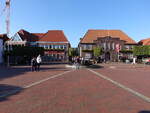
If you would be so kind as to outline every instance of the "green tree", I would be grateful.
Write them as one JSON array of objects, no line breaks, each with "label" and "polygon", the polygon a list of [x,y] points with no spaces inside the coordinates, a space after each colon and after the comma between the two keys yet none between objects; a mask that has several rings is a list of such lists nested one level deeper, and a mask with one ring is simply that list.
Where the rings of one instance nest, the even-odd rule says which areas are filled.
[{"label": "green tree", "polygon": [[13,46],[13,48],[11,52],[11,55],[14,56],[26,56],[30,57],[40,55],[38,54],[44,55],[44,48],[39,47],[35,47],[21,46]]},{"label": "green tree", "polygon": [[95,47],[93,50],[94,57],[99,57],[102,53],[102,48],[100,47]]},{"label": "green tree", "polygon": [[26,60],[30,61],[31,58],[35,56],[35,57],[39,55],[40,53],[40,55],[44,55],[44,48],[39,47],[35,47],[21,46],[13,46],[11,51],[7,51],[7,49],[4,53],[4,57],[6,62],[7,58],[8,55],[14,59],[14,61],[11,62],[14,62],[15,61],[15,63],[23,63],[24,62],[25,64]]},{"label": "green tree", "polygon": [[150,54],[150,46],[146,45],[147,46],[136,46],[133,48],[133,52],[134,56],[149,56]]},{"label": "green tree", "polygon": [[69,48],[69,49],[68,53],[70,57],[78,56],[78,49],[76,48]]}]

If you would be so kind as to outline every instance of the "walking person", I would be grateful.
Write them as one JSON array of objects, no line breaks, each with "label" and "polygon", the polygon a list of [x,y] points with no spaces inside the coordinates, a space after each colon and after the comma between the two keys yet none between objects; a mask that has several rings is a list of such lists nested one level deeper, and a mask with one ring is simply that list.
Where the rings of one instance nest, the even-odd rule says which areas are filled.
[{"label": "walking person", "polygon": [[80,58],[78,57],[76,57],[75,61],[76,69],[79,69],[80,67]]},{"label": "walking person", "polygon": [[40,55],[38,55],[37,59],[36,57],[37,67],[37,71],[40,71],[40,67],[42,60]]},{"label": "walking person", "polygon": [[33,57],[31,60],[31,69],[32,73],[34,71],[36,71],[37,66],[36,57]]}]

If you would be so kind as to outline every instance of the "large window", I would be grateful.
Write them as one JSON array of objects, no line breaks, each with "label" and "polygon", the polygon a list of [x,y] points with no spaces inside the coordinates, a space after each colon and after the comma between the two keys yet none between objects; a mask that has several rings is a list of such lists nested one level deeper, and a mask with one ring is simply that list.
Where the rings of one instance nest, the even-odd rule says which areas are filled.
[{"label": "large window", "polygon": [[49,49],[49,45],[45,45],[44,49],[45,47],[45,49]]},{"label": "large window", "polygon": [[110,43],[107,43],[109,51],[111,48],[111,47]]},{"label": "large window", "polygon": [[112,49],[115,50],[115,43],[112,43]]},{"label": "large window", "polygon": [[66,45],[64,45],[64,49],[66,49]]},{"label": "large window", "polygon": [[87,45],[87,50],[92,50],[92,45]]},{"label": "large window", "polygon": [[125,45],[125,47],[128,51],[130,48],[130,46],[129,45]]},{"label": "large window", "polygon": [[50,50],[52,48],[50,44],[49,47]]},{"label": "large window", "polygon": [[92,50],[92,45],[83,45],[82,48],[83,46],[83,50]]},{"label": "large window", "polygon": [[60,45],[60,49],[64,49],[63,45]]},{"label": "large window", "polygon": [[51,45],[51,48],[54,49],[55,47],[55,45]]},{"label": "large window", "polygon": [[106,43],[104,41],[103,46],[104,50],[106,50]]}]

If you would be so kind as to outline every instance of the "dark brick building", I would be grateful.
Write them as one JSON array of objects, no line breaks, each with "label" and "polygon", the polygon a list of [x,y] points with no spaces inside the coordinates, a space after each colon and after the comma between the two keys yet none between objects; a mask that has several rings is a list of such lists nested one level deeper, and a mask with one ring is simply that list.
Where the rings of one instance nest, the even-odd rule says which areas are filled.
[{"label": "dark brick building", "polygon": [[3,56],[4,48],[4,44],[8,39],[9,41],[9,39],[6,34],[1,34],[0,37],[0,64],[3,63]]},{"label": "dark brick building", "polygon": [[136,42],[123,32],[120,30],[88,30],[87,32],[81,40],[79,44],[80,56],[86,58],[93,58],[93,48],[97,46],[102,47],[104,54],[100,57],[104,57],[104,59],[108,60],[115,61],[117,60],[119,56],[125,56],[130,59],[134,58],[132,53],[120,53],[116,52],[117,46],[119,46],[119,49],[122,50],[132,50],[133,46],[136,45]]}]

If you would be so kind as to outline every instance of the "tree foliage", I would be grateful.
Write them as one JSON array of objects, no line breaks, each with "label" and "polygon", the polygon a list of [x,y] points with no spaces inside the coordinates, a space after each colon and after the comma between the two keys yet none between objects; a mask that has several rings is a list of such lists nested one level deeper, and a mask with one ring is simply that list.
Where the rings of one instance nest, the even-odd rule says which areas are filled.
[{"label": "tree foliage", "polygon": [[9,50],[5,50],[4,52],[4,56],[5,62],[8,62],[7,56],[9,56],[10,60],[8,61],[12,64],[30,64],[30,61],[32,57],[37,57],[40,53],[40,55],[44,55],[44,48],[40,47],[36,47],[22,46],[14,45],[16,46],[12,46],[12,49],[8,51]]},{"label": "tree foliage", "polygon": [[70,57],[78,56],[78,49],[76,48],[69,48],[69,49],[68,53]]},{"label": "tree foliage", "polygon": [[30,57],[36,56],[40,54],[40,55],[44,55],[44,48],[39,47],[35,47],[21,46],[13,46],[11,51],[5,51],[5,55],[10,54],[8,55],[15,56],[20,56],[25,57],[23,56]]},{"label": "tree foliage", "polygon": [[94,57],[99,57],[102,53],[102,48],[100,47],[95,47],[93,50]]},{"label": "tree foliage", "polygon": [[143,56],[150,55],[150,46],[146,45],[147,46],[136,46],[133,48],[133,52],[134,56]]},{"label": "tree foliage", "polygon": [[121,53],[133,53],[133,50],[123,50],[125,49],[118,51]]}]

